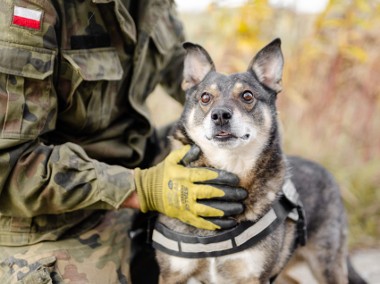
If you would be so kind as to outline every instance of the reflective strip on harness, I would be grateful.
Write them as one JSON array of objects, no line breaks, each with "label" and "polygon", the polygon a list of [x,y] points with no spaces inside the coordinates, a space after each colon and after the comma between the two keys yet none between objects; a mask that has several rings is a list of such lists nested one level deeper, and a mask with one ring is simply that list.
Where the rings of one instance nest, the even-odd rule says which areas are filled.
[{"label": "reflective strip on harness", "polygon": [[169,248],[176,251],[180,251],[178,242],[176,241],[174,241],[166,237],[157,230],[155,228],[152,238],[153,242],[160,244],[160,245],[169,249]]},{"label": "reflective strip on harness", "polygon": [[233,248],[233,245],[231,240],[228,240],[220,242],[205,244],[199,243],[201,244],[195,243],[196,244],[188,243],[182,243],[181,241],[181,248],[182,252],[189,253],[194,253],[209,252],[225,250]]},{"label": "reflective strip on harness", "polygon": [[245,231],[241,234],[234,238],[237,245],[238,246],[239,246],[245,243],[250,240],[250,239],[266,229],[269,225],[275,221],[277,217],[275,212],[272,208],[267,214],[256,223],[250,227]]},{"label": "reflective strip on harness", "polygon": [[272,232],[286,219],[288,214],[294,207],[293,203],[283,195],[263,217],[256,222],[248,221],[244,221],[232,229],[219,232],[212,236],[206,236],[188,235],[179,233],[170,229],[161,223],[157,222],[153,232],[152,241],[153,247],[157,249],[172,255],[188,258],[192,258],[213,257],[231,254],[243,250],[252,246],[267,236]]},{"label": "reflective strip on harness", "polygon": [[260,233],[272,223],[277,219],[275,211],[272,208],[260,221],[249,227],[244,231],[240,234],[231,239],[223,241],[206,243],[189,243],[183,242],[179,240],[175,241],[169,238],[164,235],[158,230],[154,230],[153,235],[153,242],[162,246],[169,250],[186,253],[208,253],[212,252],[228,250],[232,249],[237,246],[240,246],[247,242],[252,238]]}]

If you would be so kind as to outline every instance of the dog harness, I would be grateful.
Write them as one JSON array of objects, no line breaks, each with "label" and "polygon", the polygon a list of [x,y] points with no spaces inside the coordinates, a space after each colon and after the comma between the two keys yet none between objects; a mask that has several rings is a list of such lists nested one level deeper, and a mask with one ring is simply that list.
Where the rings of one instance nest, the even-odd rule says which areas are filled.
[{"label": "dog harness", "polygon": [[292,182],[288,179],[284,184],[281,195],[268,212],[258,220],[254,222],[250,221],[244,221],[240,223],[235,227],[231,229],[221,231],[211,236],[200,236],[183,234],[170,229],[160,222],[156,222],[152,237],[152,244],[154,248],[171,255],[187,258],[199,258],[223,256],[241,251],[253,246],[263,239],[276,229],[287,217],[297,222],[297,235],[296,246],[300,245],[303,246],[306,242],[306,227],[303,207],[298,194]]}]

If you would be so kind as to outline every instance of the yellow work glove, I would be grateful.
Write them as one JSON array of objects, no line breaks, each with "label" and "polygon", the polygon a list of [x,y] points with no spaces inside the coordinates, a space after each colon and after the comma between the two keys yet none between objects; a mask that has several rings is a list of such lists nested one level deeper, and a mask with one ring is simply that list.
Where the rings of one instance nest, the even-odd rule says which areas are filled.
[{"label": "yellow work glove", "polygon": [[237,187],[238,179],[235,175],[219,170],[208,168],[196,168],[186,167],[183,165],[197,157],[197,147],[192,149],[193,154],[186,155],[190,149],[190,146],[186,146],[169,154],[165,160],[156,166],[145,170],[135,169],[135,182],[139,201],[142,212],[153,211],[157,211],[170,217],[177,218],[183,222],[199,228],[212,230],[234,226],[236,223],[233,219],[225,217],[241,213],[244,209],[241,201],[247,196],[246,191]]}]

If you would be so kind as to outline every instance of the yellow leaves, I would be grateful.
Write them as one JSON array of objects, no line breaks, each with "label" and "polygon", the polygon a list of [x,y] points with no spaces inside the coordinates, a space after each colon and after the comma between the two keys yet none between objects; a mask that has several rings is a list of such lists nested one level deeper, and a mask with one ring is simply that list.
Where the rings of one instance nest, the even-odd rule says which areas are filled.
[{"label": "yellow leaves", "polygon": [[315,34],[322,35],[320,39],[316,38],[313,40],[318,41],[322,40],[328,44],[324,47],[331,49],[335,48],[338,53],[349,62],[360,64],[367,63],[370,57],[369,53],[372,47],[367,45],[367,39],[377,37],[377,31],[380,24],[379,9],[380,1],[354,0],[350,1],[336,0],[330,0],[329,4],[324,12],[318,18],[315,27]]},{"label": "yellow leaves", "polygon": [[376,1],[358,0],[349,1],[335,0],[330,0],[329,4],[326,8],[324,12],[320,14],[316,22],[315,26],[316,30],[327,29],[343,29],[336,32],[346,31],[349,29],[353,30],[359,28],[366,30],[372,28],[376,22],[379,22],[380,2]]},{"label": "yellow leaves", "polygon": [[234,32],[235,37],[237,42],[237,45],[242,52],[251,52],[252,55],[255,50],[257,50],[267,42],[262,40],[265,38],[266,31],[265,26],[267,26],[273,18],[273,11],[267,0],[250,0],[244,5],[239,9],[238,13],[235,18],[236,28]]},{"label": "yellow leaves", "polygon": [[259,42],[261,43],[261,39],[266,30],[262,28],[273,18],[273,11],[267,0],[248,0],[246,4],[242,6],[235,11],[231,10],[224,14],[223,18],[220,18],[220,24],[226,27],[226,21],[228,21],[232,27],[229,34],[224,28],[223,32],[225,37],[229,37],[235,39],[235,46],[245,45],[249,42],[254,45]]},{"label": "yellow leaves", "polygon": [[368,54],[367,53],[362,47],[356,46],[351,46],[347,45],[349,46],[344,46],[341,48],[342,52],[342,54],[347,58],[352,59],[356,61],[359,61],[359,63],[363,63],[367,62],[368,58]]},{"label": "yellow leaves", "polygon": [[250,31],[250,27],[246,21],[239,21],[239,23],[237,25],[237,32],[240,34],[248,34]]},{"label": "yellow leaves", "polygon": [[341,28],[345,26],[345,22],[343,18],[327,18],[329,19],[324,19],[324,20],[318,23],[318,29],[329,28]]},{"label": "yellow leaves", "polygon": [[[359,11],[367,13],[371,13],[373,7],[371,7],[374,3],[371,4],[372,1],[368,1],[359,0],[355,1],[356,6]],[[379,6],[378,2],[377,4],[374,4],[378,6]]]}]

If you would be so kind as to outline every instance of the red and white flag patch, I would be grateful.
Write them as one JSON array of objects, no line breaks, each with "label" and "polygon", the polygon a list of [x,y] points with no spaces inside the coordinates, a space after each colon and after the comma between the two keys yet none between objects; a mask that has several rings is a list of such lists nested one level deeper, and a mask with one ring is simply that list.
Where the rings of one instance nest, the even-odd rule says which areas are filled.
[{"label": "red and white flag patch", "polygon": [[42,18],[42,11],[26,8],[18,6],[14,6],[13,16],[12,23],[15,27],[16,26],[37,30],[39,30],[41,26]]}]

